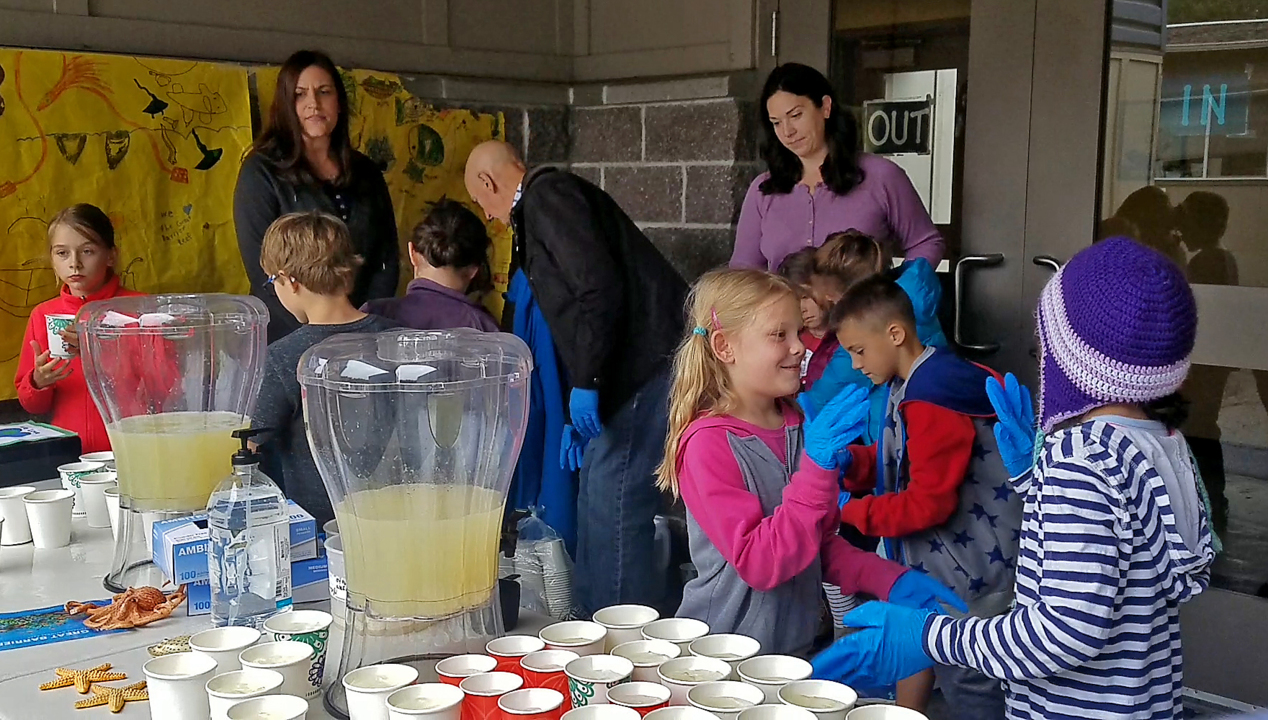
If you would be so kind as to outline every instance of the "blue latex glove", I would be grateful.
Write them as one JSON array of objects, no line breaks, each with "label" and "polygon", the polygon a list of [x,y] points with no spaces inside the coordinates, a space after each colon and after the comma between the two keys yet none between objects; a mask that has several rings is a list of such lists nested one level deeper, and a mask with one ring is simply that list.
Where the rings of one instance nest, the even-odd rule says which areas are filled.
[{"label": "blue latex glove", "polygon": [[841,491],[839,495],[838,505],[839,509],[843,509],[847,503],[851,500],[852,496],[849,492],[845,491]]},{"label": "blue latex glove", "polygon": [[581,468],[584,456],[584,452],[588,441],[571,425],[564,425],[561,437],[561,443],[559,460],[561,469],[568,470],[575,472]]},{"label": "blue latex glove", "polygon": [[574,428],[587,440],[596,438],[602,433],[602,427],[599,410],[599,396],[597,390],[589,390],[573,388],[570,395],[569,414]]},{"label": "blue latex glove", "polygon": [[867,424],[870,407],[867,390],[857,386],[849,386],[828,403],[813,421],[808,422],[805,432],[805,454],[819,467],[829,470],[848,467],[848,454],[839,462],[838,454],[860,436]]},{"label": "blue latex glove", "polygon": [[908,570],[896,580],[890,590],[887,602],[905,607],[941,612],[943,603],[965,614],[969,611],[968,605],[950,589],[935,579],[917,570]]},{"label": "blue latex glove", "polygon": [[807,392],[801,392],[796,399],[798,404],[801,408],[806,422],[810,422],[814,420],[818,413],[813,400]]},{"label": "blue latex glove", "polygon": [[1019,477],[1025,474],[1033,467],[1036,436],[1035,418],[1031,396],[1028,390],[1020,384],[1015,376],[1009,372],[1003,386],[993,377],[987,379],[986,392],[998,418],[994,430],[1002,460],[1011,477]]},{"label": "blue latex glove", "polygon": [[870,602],[845,616],[844,623],[846,627],[863,628],[858,632],[844,637],[812,660],[813,678],[833,680],[854,687],[888,687],[903,679],[933,667],[935,663],[924,651],[924,626],[932,611],[907,608],[883,602]]}]

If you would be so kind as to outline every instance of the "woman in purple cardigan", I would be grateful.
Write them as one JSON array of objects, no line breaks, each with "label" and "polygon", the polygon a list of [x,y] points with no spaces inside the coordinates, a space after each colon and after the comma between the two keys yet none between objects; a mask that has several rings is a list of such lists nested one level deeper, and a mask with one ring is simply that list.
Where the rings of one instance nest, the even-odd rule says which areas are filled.
[{"label": "woman in purple cardigan", "polygon": [[805,65],[787,63],[773,70],[763,88],[760,102],[764,132],[762,152],[768,171],[757,177],[748,190],[739,219],[730,266],[777,270],[786,256],[804,247],[819,247],[831,233],[854,229],[882,241],[895,256],[926,259],[935,269],[942,258],[945,244],[906,173],[888,159],[858,151],[859,129],[851,111],[836,102],[830,83],[819,71]]}]

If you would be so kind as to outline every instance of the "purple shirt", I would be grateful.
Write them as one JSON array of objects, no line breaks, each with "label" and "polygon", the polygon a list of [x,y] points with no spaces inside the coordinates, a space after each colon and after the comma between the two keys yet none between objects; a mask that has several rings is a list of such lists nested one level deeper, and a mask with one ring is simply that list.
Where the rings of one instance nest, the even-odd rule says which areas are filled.
[{"label": "purple shirt", "polygon": [[481,305],[471,300],[463,294],[427,279],[415,279],[408,284],[406,293],[403,297],[383,299],[367,302],[360,310],[393,320],[406,327],[421,330],[434,330],[467,327],[488,332],[496,332],[500,329],[491,314]]},{"label": "purple shirt", "polygon": [[865,153],[859,155],[858,162],[865,176],[863,181],[846,195],[837,195],[821,182],[812,196],[807,186],[798,183],[789,194],[763,194],[758,186],[770,175],[764,172],[751,184],[740,213],[730,266],[734,268],[759,268],[776,271],[786,256],[804,247],[820,247],[828,235],[853,228],[884,243],[892,253],[909,259],[924,258],[936,269],[943,256],[944,242],[906,173],[889,159]]}]

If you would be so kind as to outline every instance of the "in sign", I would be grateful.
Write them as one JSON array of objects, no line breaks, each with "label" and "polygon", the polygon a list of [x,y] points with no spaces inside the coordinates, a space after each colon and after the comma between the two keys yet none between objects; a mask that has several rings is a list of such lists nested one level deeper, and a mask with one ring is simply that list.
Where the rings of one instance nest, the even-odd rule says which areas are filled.
[{"label": "in sign", "polygon": [[1173,136],[1212,135],[1241,135],[1247,133],[1250,92],[1245,75],[1231,75],[1199,77],[1192,76],[1164,77],[1162,98],[1160,106],[1160,119],[1163,129]]},{"label": "in sign", "polygon": [[932,99],[909,101],[878,101],[864,104],[864,127],[866,148],[870,152],[881,155],[910,154],[930,154],[932,141],[933,111]]}]

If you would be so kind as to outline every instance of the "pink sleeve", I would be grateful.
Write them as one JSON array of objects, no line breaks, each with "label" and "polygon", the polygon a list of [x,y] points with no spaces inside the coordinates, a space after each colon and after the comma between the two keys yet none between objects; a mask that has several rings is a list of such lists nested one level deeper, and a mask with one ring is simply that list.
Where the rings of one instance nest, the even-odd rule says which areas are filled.
[{"label": "pink sleeve", "polygon": [[841,588],[842,592],[849,594],[861,591],[882,600],[887,599],[892,585],[907,569],[874,553],[857,548],[838,535],[835,529],[824,540],[821,551],[824,581]]},{"label": "pink sleeve", "polygon": [[732,257],[729,263],[730,268],[743,268],[768,269],[768,261],[761,249],[762,238],[760,200],[762,196],[759,186],[765,175],[754,180],[747,193],[739,215]]},{"label": "pink sleeve", "polygon": [[923,258],[936,270],[944,255],[945,241],[934,224],[913,184],[904,170],[890,161],[884,161],[886,169],[878,179],[881,184],[881,191],[886,200],[886,217],[891,230],[901,246],[902,254],[906,259]]},{"label": "pink sleeve", "polygon": [[827,527],[836,527],[836,501],[838,493],[834,471],[825,471],[803,457],[801,467],[784,490],[782,503],[770,517],[765,517],[759,498],[748,490],[728,441],[728,431],[724,428],[707,428],[694,433],[683,448],[678,470],[683,501],[708,538],[748,585],[759,591],[769,591],[796,576],[818,559],[822,537]]}]

